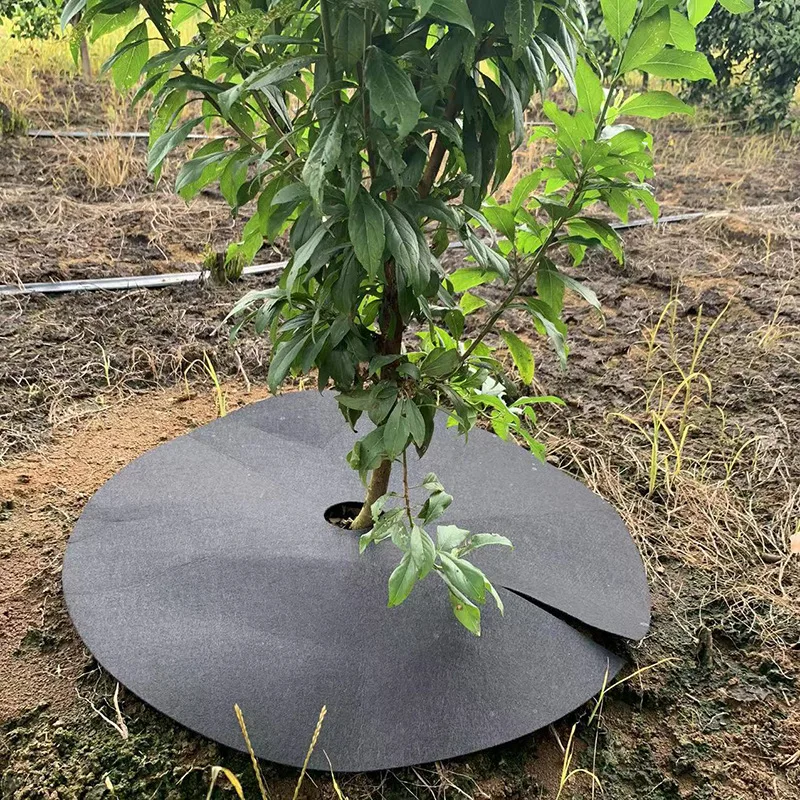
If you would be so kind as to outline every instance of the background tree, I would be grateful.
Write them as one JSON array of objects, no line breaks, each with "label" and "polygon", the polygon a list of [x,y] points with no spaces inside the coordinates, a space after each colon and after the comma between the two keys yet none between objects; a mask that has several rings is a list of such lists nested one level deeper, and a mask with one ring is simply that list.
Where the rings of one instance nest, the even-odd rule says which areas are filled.
[{"label": "background tree", "polygon": [[800,76],[800,3],[790,0],[756,0],[754,13],[741,16],[730,16],[723,7],[716,7],[697,29],[698,47],[711,54],[710,60],[718,79],[718,86],[695,86],[690,94],[693,99],[703,99],[733,118],[744,118],[762,128],[791,124],[791,109]]},{"label": "background tree", "polygon": [[[58,34],[58,23],[63,4],[58,0],[0,0],[0,23],[4,19],[9,21],[11,28],[11,35],[23,39],[48,39]],[[83,77],[91,77],[91,62],[86,37],[75,37],[74,52],[80,59]],[[77,15],[74,20],[78,20]]]},{"label": "background tree", "polygon": [[[220,133],[185,160],[175,186],[187,200],[214,181],[234,210],[252,208],[241,241],[229,250],[229,258],[250,261],[263,244],[287,232],[292,255],[277,287],[249,292],[232,311],[237,327],[250,323],[274,342],[267,382],[275,392],[290,372],[316,372],[320,388],[333,386],[343,416],[353,426],[366,414],[375,427],[357,441],[347,459],[367,483],[365,503],[351,526],[363,530],[362,547],[390,539],[404,554],[389,581],[389,605],[397,605],[431,571],[444,579],[458,621],[479,634],[480,607],[494,590],[484,575],[464,557],[481,545],[510,545],[504,537],[439,525],[434,539],[425,528],[438,519],[453,500],[433,474],[418,487],[408,486],[408,449],[423,457],[431,442],[438,409],[465,435],[483,418],[499,436],[524,443],[540,458],[544,450],[535,437],[537,404],[556,400],[520,394],[533,380],[534,355],[505,322],[508,311],[523,312],[563,362],[569,352],[562,310],[566,289],[600,308],[592,291],[557,266],[568,258],[577,266],[588,247],[605,247],[622,261],[622,242],[606,220],[596,215],[602,206],[625,220],[631,207],[658,213],[647,179],[652,175],[651,136],[620,119],[690,112],[690,108],[667,92],[628,93],[623,76],[637,70],[672,79],[714,79],[706,57],[674,38],[676,19],[692,27],[666,0],[615,0],[603,8],[614,47],[611,67],[603,78],[585,44],[587,25],[583,0],[227,0],[195,0],[173,4],[127,0],[68,0],[63,21],[83,12],[80,28],[132,26],[108,64],[119,86],[128,89],[144,77],[135,99],[152,96],[150,168],[158,176],[166,156],[199,124]],[[541,168],[522,178],[502,205],[490,198],[511,171],[514,151],[528,140],[524,112],[535,92],[544,98],[556,79],[572,94],[565,107],[545,98],[542,110],[553,127],[536,127],[533,138],[550,140]],[[439,259],[454,239],[460,241],[468,253],[468,266],[448,273]],[[516,384],[494,351],[499,338],[506,344],[516,368]],[[469,290],[494,282],[500,299],[490,305]],[[387,491],[394,464],[402,469],[402,491]],[[411,497],[415,487],[427,496],[416,510]]]},{"label": "background tree", "polygon": [[[701,0],[689,2],[674,2],[676,28],[674,33],[684,44],[707,54],[718,82],[696,82],[688,85],[685,94],[694,102],[702,101],[729,117],[766,129],[793,123],[792,107],[800,76],[800,4],[791,0],[728,0],[718,3]],[[587,43],[603,68],[611,65],[616,44],[602,23],[603,15],[601,0],[590,0],[588,7],[589,22]],[[692,24],[688,27],[678,15],[687,12]],[[648,74],[642,73],[645,87]]]},{"label": "background tree", "polygon": [[58,23],[61,5],[57,0],[0,0],[0,22],[4,19],[10,22],[12,35],[20,38],[39,39],[46,39],[55,35],[58,30]]}]

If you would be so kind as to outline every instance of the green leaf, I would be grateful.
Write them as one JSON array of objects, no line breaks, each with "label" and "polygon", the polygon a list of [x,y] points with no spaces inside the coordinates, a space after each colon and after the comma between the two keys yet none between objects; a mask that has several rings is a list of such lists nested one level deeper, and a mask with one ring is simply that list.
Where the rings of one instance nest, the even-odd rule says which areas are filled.
[{"label": "green leaf", "polygon": [[474,258],[476,263],[485,271],[490,271],[498,274],[503,280],[507,279],[510,273],[510,267],[507,260],[474,234],[472,230],[467,227],[462,230],[460,237],[470,255]]},{"label": "green leaf", "polygon": [[500,334],[507,346],[512,356],[514,363],[517,368],[524,383],[528,385],[532,384],[534,373],[534,358],[528,346],[511,331],[500,331]]},{"label": "green leaf", "polygon": [[687,0],[687,12],[689,20],[692,24],[695,27],[709,15],[715,4],[716,0]]},{"label": "green leaf", "polygon": [[279,343],[273,354],[268,371],[268,385],[271,392],[275,392],[286,377],[295,359],[310,338],[310,334],[306,334]]},{"label": "green leaf", "polygon": [[518,59],[531,40],[536,24],[536,9],[532,0],[507,0],[504,15],[505,26],[512,48],[512,58]]},{"label": "green leaf", "polygon": [[513,549],[513,545],[510,539],[502,535],[485,533],[471,535],[468,544],[470,552],[485,546],[504,546]]},{"label": "green leaf", "polygon": [[309,189],[312,199],[319,205],[322,199],[325,175],[337,166],[341,154],[344,129],[344,111],[340,108],[334,117],[333,121],[323,128],[309,153],[302,171],[302,179]]},{"label": "green leaf", "polygon": [[629,30],[635,14],[638,3],[638,0],[601,0],[601,7],[605,23],[610,35],[620,45]]},{"label": "green leaf", "polygon": [[568,353],[563,324],[554,316],[554,312],[547,304],[535,299],[527,298],[524,303],[532,317],[537,320],[552,343],[562,365],[566,363]]},{"label": "green leaf", "polygon": [[[162,51],[149,58],[142,71],[150,73],[155,72],[160,73],[172,69],[182,61],[199,52],[200,46],[184,46]],[[138,8],[133,10],[138,12]]]},{"label": "green leaf", "polygon": [[683,50],[694,51],[697,46],[697,36],[694,27],[684,15],[674,10],[670,10],[670,42],[676,47]]},{"label": "green leaf", "polygon": [[485,587],[495,601],[497,607],[500,612],[501,616],[504,615],[504,605],[501,599],[494,586],[487,579],[485,582]]},{"label": "green leaf", "polygon": [[645,18],[654,14],[664,7],[667,6],[674,6],[678,4],[679,0],[643,0],[640,14],[641,18]]},{"label": "green leaf", "polygon": [[437,549],[448,552],[460,546],[470,535],[469,531],[454,525],[449,525],[443,526],[437,526]]},{"label": "green leaf", "polygon": [[694,114],[694,109],[690,106],[667,91],[650,91],[643,94],[635,95],[627,99],[620,108],[619,113],[634,116],[638,116],[653,119],[659,119],[670,114]]},{"label": "green leaf", "polygon": [[467,4],[467,0],[433,0],[429,7],[428,14],[447,23],[452,23],[464,28],[475,36],[475,29],[473,24],[472,15]]},{"label": "green leaf", "polygon": [[409,539],[409,551],[413,563],[417,570],[417,576],[419,580],[424,579],[433,567],[436,557],[436,548],[432,540],[425,530],[413,523]]},{"label": "green leaf", "polygon": [[632,34],[626,47],[619,71],[623,73],[642,68],[649,61],[664,47],[668,40],[670,32],[670,19],[669,10],[665,7],[654,15],[643,20],[636,28]]},{"label": "green leaf", "polygon": [[512,243],[516,235],[516,224],[514,214],[509,208],[502,206],[490,206],[488,205],[484,207],[483,212],[487,221],[505,237]]},{"label": "green leaf", "polygon": [[348,232],[357,258],[365,269],[372,280],[376,279],[383,264],[383,255],[386,243],[385,218],[379,205],[365,189],[361,186],[350,208],[348,222]]},{"label": "green leaf", "polygon": [[422,507],[418,516],[424,523],[428,524],[441,517],[444,512],[452,503],[453,497],[449,494],[443,491],[436,491],[426,500]]},{"label": "green leaf", "polygon": [[583,58],[579,58],[576,67],[575,77],[577,92],[578,107],[588,113],[594,119],[598,118],[605,99],[603,88],[599,77]]},{"label": "green leaf", "polygon": [[374,114],[382,118],[387,125],[395,129],[398,138],[403,139],[416,127],[420,114],[421,106],[408,74],[401,69],[392,57],[375,46],[370,46],[367,54],[365,70],[365,81],[369,96],[369,104]]},{"label": "green leaf", "polygon": [[[379,541],[391,537],[397,533],[405,531],[405,513],[403,508],[395,508],[376,515],[377,521],[372,529],[372,537],[374,541]],[[373,509],[377,504],[379,509],[383,507],[376,502],[372,507]],[[381,499],[388,498],[385,494]]]},{"label": "green leaf", "polygon": [[640,67],[641,71],[660,77],[676,80],[683,79],[691,81],[707,79],[716,84],[716,78],[706,56],[701,53],[669,48],[665,48]]},{"label": "green leaf", "polygon": [[295,207],[300,203],[310,199],[310,194],[307,187],[301,183],[291,183],[277,190],[269,205],[274,206],[289,204]]},{"label": "green leaf", "polygon": [[536,170],[520,179],[518,183],[513,187],[510,203],[513,212],[515,213],[524,206],[530,196],[540,184],[542,179],[542,170]]},{"label": "green leaf", "polygon": [[457,591],[471,602],[481,604],[485,603],[485,576],[482,571],[468,561],[440,550],[440,558],[442,569],[447,580]]},{"label": "green leaf", "polygon": [[433,567],[436,555],[436,549],[434,543],[423,529],[414,524],[408,537],[408,549],[404,554],[399,565],[393,572],[389,579],[389,594],[388,607],[394,607],[401,604],[410,594],[417,581],[423,579]]},{"label": "green leaf", "polygon": [[74,17],[83,11],[87,4],[87,0],[67,0],[63,8],[60,19],[60,23],[62,31],[66,30],[67,25],[71,22]]},{"label": "green leaf", "polygon": [[452,609],[456,618],[465,628],[476,636],[481,636],[481,627],[480,623],[481,615],[480,609],[464,597],[456,594],[451,590],[449,596]]},{"label": "green leaf", "polygon": [[176,6],[172,16],[171,22],[172,28],[177,28],[200,11],[205,4],[207,0],[181,0]]},{"label": "green leaf", "polygon": [[573,59],[567,54],[560,44],[546,34],[539,34],[538,39],[548,52],[567,83],[573,95],[577,96],[577,89],[575,84],[574,63]]},{"label": "green leaf", "polygon": [[735,14],[740,14],[753,12],[754,8],[754,0],[720,0],[721,5],[729,12]]},{"label": "green leaf", "polygon": [[462,292],[472,288],[492,282],[496,276],[494,273],[472,268],[460,268],[449,275],[448,279],[452,285],[454,293]]},{"label": "green leaf", "polygon": [[559,107],[553,101],[544,101],[542,107],[545,114],[556,126],[557,140],[562,149],[578,152],[584,140],[591,141],[594,137],[594,126],[586,113],[581,111],[573,116]]},{"label": "green leaf", "polygon": [[91,27],[91,37],[90,41],[93,43],[103,36],[128,25],[134,22],[140,10],[138,3],[120,12],[109,14],[98,14],[93,17]]},{"label": "green leaf", "polygon": [[153,144],[148,155],[148,172],[152,173],[158,168],[165,158],[171,151],[185,140],[196,125],[202,121],[204,117],[196,117],[184,123],[176,129],[167,132],[160,136]]},{"label": "green leaf", "polygon": [[568,224],[570,233],[576,235],[596,240],[613,254],[621,265],[624,260],[624,252],[621,239],[618,233],[605,221],[589,217],[581,217],[570,220]]},{"label": "green leaf", "polygon": [[598,298],[594,291],[583,283],[563,273],[559,273],[559,277],[565,287],[576,293],[598,311],[602,311],[602,307]]},{"label": "green leaf", "polygon": [[415,585],[418,579],[418,571],[415,566],[410,552],[406,552],[403,556],[400,563],[390,576],[388,584],[388,607],[395,607],[399,605],[409,596]]},{"label": "green leaf", "polygon": [[309,238],[299,247],[291,259],[286,278],[286,289],[287,293],[291,293],[294,284],[301,271],[315,254],[327,232],[324,226],[320,225]]},{"label": "green leaf", "polygon": [[137,25],[127,34],[118,47],[112,62],[110,61],[113,80],[119,91],[125,91],[131,88],[138,80],[149,57],[149,47],[147,25],[144,21]]},{"label": "green leaf", "polygon": [[431,492],[435,492],[444,491],[444,487],[435,473],[431,472],[426,474],[420,487]]},{"label": "green leaf", "polygon": [[465,316],[470,314],[483,307],[487,304],[485,300],[466,291],[459,300],[459,308]]},{"label": "green leaf", "polygon": [[404,409],[406,400],[400,400],[396,404],[385,422],[383,438],[387,456],[390,460],[396,458],[406,448],[410,434],[408,419]]},{"label": "green leaf", "polygon": [[426,426],[425,419],[420,408],[413,399],[408,399],[406,408],[412,440],[418,447],[422,447],[426,438]]},{"label": "green leaf", "polygon": [[[353,448],[347,456],[347,460],[352,468],[358,470],[362,481],[366,482],[367,473],[379,465],[385,458],[385,449],[383,443],[383,428],[379,427],[373,430],[362,439],[356,442]],[[388,512],[381,518],[376,526],[384,521],[384,517],[388,517],[392,512]],[[398,509],[401,516],[403,510]]]},{"label": "green leaf", "polygon": [[224,167],[224,162],[233,155],[224,149],[225,142],[221,139],[217,139],[199,149],[190,160],[183,164],[175,182],[175,190],[183,199],[187,200],[194,196],[204,187],[217,178]]},{"label": "green leaf", "polygon": [[420,259],[419,240],[416,232],[402,212],[391,204],[383,204],[386,241],[390,252],[398,265],[406,274],[416,274]]},{"label": "green leaf", "polygon": [[460,361],[460,355],[456,349],[436,348],[425,357],[420,366],[422,373],[429,377],[436,379],[446,378],[457,368]]},{"label": "green leaf", "polygon": [[217,101],[223,113],[228,114],[233,105],[247,92],[262,90],[279,85],[292,78],[299,72],[314,63],[319,57],[315,56],[298,56],[277,64],[272,64],[257,71],[248,76],[244,81],[219,94]]},{"label": "green leaf", "polygon": [[563,308],[564,283],[561,279],[561,273],[553,262],[550,259],[544,258],[537,269],[536,279],[537,287],[537,293],[542,300],[560,316]]}]

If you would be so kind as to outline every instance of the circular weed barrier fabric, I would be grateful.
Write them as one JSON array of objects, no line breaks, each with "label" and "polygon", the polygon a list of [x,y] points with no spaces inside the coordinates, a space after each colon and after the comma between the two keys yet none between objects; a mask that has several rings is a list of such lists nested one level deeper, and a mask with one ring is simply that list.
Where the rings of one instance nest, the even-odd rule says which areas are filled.
[{"label": "circular weed barrier fabric", "polygon": [[425,460],[409,464],[413,483],[432,470],[456,498],[441,522],[511,537],[515,551],[473,555],[501,593],[507,611],[504,618],[487,603],[481,638],[474,637],[454,621],[445,590],[433,577],[422,582],[399,608],[387,609],[387,580],[400,555],[389,543],[358,553],[358,535],[327,523],[323,512],[332,505],[361,499],[364,488],[344,458],[354,439],[331,395],[300,391],[259,402],[151,450],[118,473],[90,500],[70,539],[62,574],[68,609],[80,635],[101,664],[136,695],[187,727],[237,749],[245,747],[232,706],[240,704],[257,755],[284,764],[301,766],[322,704],[329,712],[310,766],[347,772],[391,768],[457,756],[514,739],[554,721],[592,697],[621,666],[620,659],[571,625],[570,618],[610,633],[640,640],[649,625],[649,597],[641,559],[621,519],[609,505],[573,479],[485,431],[474,431],[467,442],[441,424]]}]

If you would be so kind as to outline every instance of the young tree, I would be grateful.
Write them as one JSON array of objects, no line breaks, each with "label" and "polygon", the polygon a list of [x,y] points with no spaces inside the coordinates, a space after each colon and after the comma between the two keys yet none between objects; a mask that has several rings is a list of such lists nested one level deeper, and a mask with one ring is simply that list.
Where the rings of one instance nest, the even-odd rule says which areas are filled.
[{"label": "young tree", "polygon": [[[251,260],[262,245],[287,231],[292,257],[277,287],[249,292],[230,313],[273,339],[268,385],[276,391],[289,373],[316,370],[320,388],[333,385],[342,414],[353,427],[365,413],[376,427],[356,442],[347,459],[367,483],[366,502],[351,527],[364,530],[362,547],[391,538],[404,554],[389,582],[389,605],[403,602],[417,581],[433,570],[447,585],[456,618],[476,634],[480,632],[480,607],[488,593],[500,601],[484,574],[463,557],[485,544],[511,545],[504,537],[439,526],[435,540],[425,530],[453,500],[433,474],[419,487],[428,497],[415,514],[407,478],[407,452],[412,445],[421,457],[431,444],[437,408],[464,434],[485,418],[499,436],[525,443],[541,458],[543,448],[535,438],[536,404],[554,398],[520,397],[491,343],[497,333],[510,351],[520,383],[532,384],[534,363],[529,347],[505,324],[507,311],[523,312],[563,360],[567,355],[566,329],[561,314],[565,289],[600,307],[593,292],[558,268],[555,256],[563,250],[578,265],[588,247],[605,247],[622,261],[620,237],[597,213],[603,205],[625,220],[632,206],[658,213],[647,179],[652,175],[651,136],[620,120],[691,111],[667,91],[631,92],[624,85],[625,74],[638,70],[667,78],[714,79],[707,61],[674,33],[692,26],[670,0],[615,0],[604,5],[606,22],[615,44],[614,67],[603,77],[585,47],[586,19],[583,0],[195,0],[141,3],[147,17],[138,22],[139,0],[69,0],[63,19],[84,11],[83,25],[134,24],[108,64],[120,87],[131,87],[144,76],[135,100],[152,95],[150,168],[157,176],[165,158],[198,125],[222,122],[225,131],[195,151],[179,172],[175,188],[187,200],[216,180],[234,211],[252,203],[253,212],[229,258]],[[570,98],[542,102],[550,126],[537,126],[532,137],[550,140],[549,154],[539,169],[521,179],[502,205],[490,198],[511,171],[514,150],[528,141],[525,111],[536,92],[544,98],[558,78]],[[471,263],[449,274],[439,260],[452,240],[461,241]],[[469,290],[492,282],[500,288],[499,300],[491,306]],[[394,463],[403,471],[403,492],[387,493]],[[181,29],[190,16],[197,25],[190,35]]]}]

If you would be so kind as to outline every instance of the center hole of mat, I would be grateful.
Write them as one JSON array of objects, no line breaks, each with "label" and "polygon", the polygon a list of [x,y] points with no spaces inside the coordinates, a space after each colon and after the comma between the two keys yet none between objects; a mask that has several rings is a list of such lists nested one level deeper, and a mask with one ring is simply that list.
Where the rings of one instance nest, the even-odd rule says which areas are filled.
[{"label": "center hole of mat", "polygon": [[325,520],[329,523],[343,529],[349,529],[352,522],[360,512],[363,506],[363,502],[359,501],[344,501],[332,505],[325,510],[324,515]]}]

